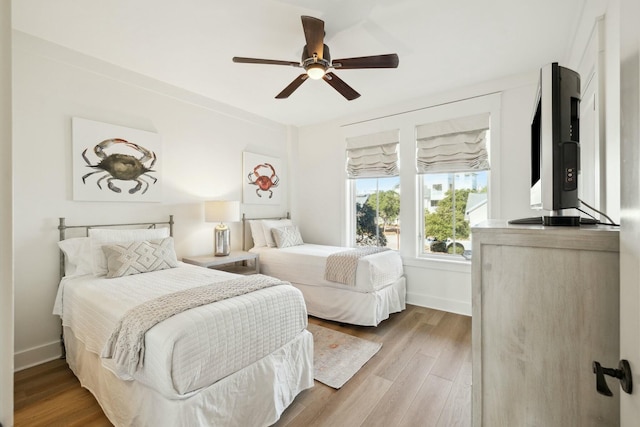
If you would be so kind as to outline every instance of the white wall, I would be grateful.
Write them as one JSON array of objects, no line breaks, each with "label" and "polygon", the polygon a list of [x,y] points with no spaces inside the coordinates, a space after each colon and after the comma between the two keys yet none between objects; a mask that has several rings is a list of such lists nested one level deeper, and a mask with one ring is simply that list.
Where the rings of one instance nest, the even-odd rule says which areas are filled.
[{"label": "white wall", "polygon": [[[594,78],[593,84],[597,87],[595,105],[599,117],[596,126],[597,138],[595,142],[597,151],[595,161],[599,163],[600,170],[596,171],[596,196],[593,200],[594,205],[604,212],[616,222],[620,220],[620,188],[621,184],[619,171],[620,151],[620,22],[618,0],[587,0],[581,18],[577,26],[574,39],[565,65],[580,72],[583,88],[589,78]],[[583,104],[592,102],[583,98]],[[582,174],[588,171],[583,167]],[[590,162],[584,162],[584,167]],[[582,152],[583,157],[588,153]],[[588,196],[584,200],[588,202]]]},{"label": "white wall", "polygon": [[417,258],[417,220],[414,195],[417,190],[414,162],[413,126],[430,122],[433,110],[443,111],[442,105],[465,99],[468,101],[445,106],[451,109],[459,108],[461,117],[482,109],[489,102],[498,113],[492,117],[493,146],[492,161],[492,218],[510,219],[535,215],[529,208],[529,130],[537,80],[537,70],[525,75],[512,77],[423,99],[416,100],[365,115],[349,117],[339,121],[304,127],[299,130],[298,167],[294,180],[299,183],[293,196],[294,206],[293,218],[299,223],[303,237],[307,242],[335,245],[347,245],[345,210],[347,193],[346,175],[344,171],[345,137],[354,132],[361,135],[384,130],[400,128],[401,193],[410,195],[402,198],[400,219],[402,224],[401,247],[408,283],[408,302],[431,307],[471,315],[471,282],[469,262],[444,262]]},{"label": "white wall", "polygon": [[[67,224],[134,222],[167,219],[169,214],[175,215],[175,238],[178,257],[211,253],[213,249],[213,224],[204,223],[201,201],[213,199],[242,200],[242,152],[246,151],[278,157],[287,163],[291,131],[283,126],[79,54],[20,32],[13,32],[14,139],[13,150],[14,207],[17,214],[14,223],[15,243],[15,367],[19,369],[59,356],[60,320],[51,314],[58,281],[57,217],[67,217]],[[72,156],[79,154],[71,151],[71,120],[74,116],[158,133],[162,139],[164,185],[162,203],[74,202],[72,198]],[[288,209],[288,175],[286,169],[281,174],[282,206],[245,206],[243,210],[250,215],[277,215]],[[241,225],[231,224],[232,248],[241,247]]]},{"label": "white wall", "polygon": [[13,264],[12,213],[11,140],[12,136],[11,115],[11,9],[11,0],[0,0],[0,7],[0,227],[1,231],[0,236],[0,350],[0,406],[0,423],[10,427],[13,423],[13,324]]}]

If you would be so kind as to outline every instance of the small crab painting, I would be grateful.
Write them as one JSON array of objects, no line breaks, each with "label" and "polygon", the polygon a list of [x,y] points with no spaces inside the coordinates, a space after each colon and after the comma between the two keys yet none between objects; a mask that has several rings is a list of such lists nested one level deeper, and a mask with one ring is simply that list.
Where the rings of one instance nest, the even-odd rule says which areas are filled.
[{"label": "small crab painting", "polygon": [[73,134],[74,168],[74,200],[99,201],[161,201],[160,186],[159,136],[155,133],[97,122],[74,117],[72,122]]},{"label": "small crab painting", "polygon": [[279,177],[277,176],[275,168],[270,163],[263,163],[255,166],[252,172],[251,171],[248,175],[249,184],[257,186],[256,193],[258,197],[262,197],[261,192],[268,192],[268,198],[273,198],[273,188],[277,187],[279,183]]},{"label": "small crab painting", "polygon": [[247,152],[243,152],[243,158],[244,176],[243,195],[244,203],[253,204],[280,204],[281,195],[282,191],[280,187],[282,186],[280,160],[276,158]]}]

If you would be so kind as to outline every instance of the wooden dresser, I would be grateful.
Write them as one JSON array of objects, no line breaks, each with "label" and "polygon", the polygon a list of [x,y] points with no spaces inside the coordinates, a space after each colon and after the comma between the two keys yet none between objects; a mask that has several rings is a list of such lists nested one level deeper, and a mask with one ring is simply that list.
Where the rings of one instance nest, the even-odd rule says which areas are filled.
[{"label": "wooden dresser", "polygon": [[473,228],[472,289],[472,343],[473,363],[472,414],[474,427],[519,426],[598,427],[619,425],[619,397],[622,392],[617,379],[606,377],[614,396],[607,397],[597,393],[595,376],[592,371],[592,361],[599,361],[603,367],[618,368],[619,352],[619,234],[617,229],[601,226],[566,227],[514,226],[502,221],[491,221]]}]

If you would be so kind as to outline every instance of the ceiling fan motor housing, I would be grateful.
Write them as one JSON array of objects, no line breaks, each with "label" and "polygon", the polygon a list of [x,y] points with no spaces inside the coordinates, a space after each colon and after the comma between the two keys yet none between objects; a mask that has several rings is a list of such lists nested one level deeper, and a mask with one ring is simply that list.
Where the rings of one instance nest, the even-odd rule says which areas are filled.
[{"label": "ceiling fan motor housing", "polygon": [[308,52],[307,45],[304,46],[302,55],[301,60],[303,68],[306,70],[313,64],[319,64],[326,70],[330,67],[331,63],[331,58],[329,48],[325,43],[323,46],[323,51],[321,55],[316,55],[315,52]]}]

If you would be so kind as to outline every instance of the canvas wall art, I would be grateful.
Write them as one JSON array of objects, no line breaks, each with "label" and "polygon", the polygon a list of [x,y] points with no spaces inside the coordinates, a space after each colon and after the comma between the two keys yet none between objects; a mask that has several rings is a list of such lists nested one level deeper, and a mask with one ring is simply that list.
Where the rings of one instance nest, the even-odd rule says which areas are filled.
[{"label": "canvas wall art", "polygon": [[72,121],[73,187],[73,199],[77,201],[156,202],[162,201],[162,183],[161,168],[162,160],[160,136],[156,133],[74,117]]},{"label": "canvas wall art", "polygon": [[248,204],[281,204],[282,184],[279,174],[281,173],[281,162],[278,158],[247,152],[243,152],[243,203]]}]

